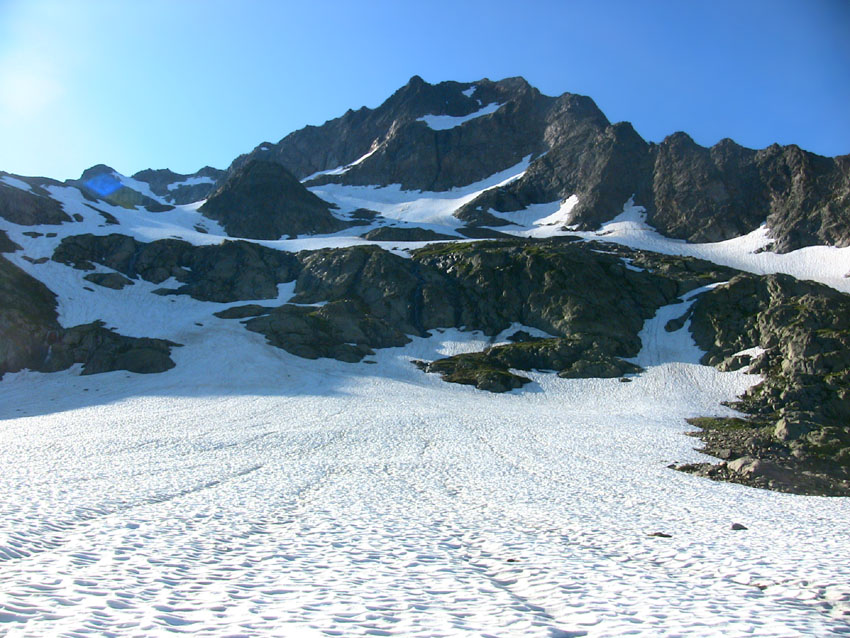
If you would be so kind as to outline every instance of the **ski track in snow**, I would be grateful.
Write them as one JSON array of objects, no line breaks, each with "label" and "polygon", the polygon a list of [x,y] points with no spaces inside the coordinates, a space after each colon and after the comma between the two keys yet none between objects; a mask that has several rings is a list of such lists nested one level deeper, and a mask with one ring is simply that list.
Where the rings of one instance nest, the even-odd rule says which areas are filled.
[{"label": "ski track in snow", "polygon": [[[635,360],[647,369],[624,384],[617,379],[562,380],[553,374],[527,372],[534,382],[522,390],[499,396],[444,382],[411,366],[410,358],[433,359],[502,342],[519,324],[490,340],[480,333],[446,330],[379,353],[360,364],[303,360],[266,345],[263,337],[211,314],[229,305],[149,294],[156,286],[141,281],[120,291],[85,292],[83,273],[52,262],[34,265],[16,253],[7,256],[58,293],[63,326],[100,319],[124,335],[168,338],[185,345],[172,351],[178,367],[156,376],[119,372],[81,377],[79,366],[64,372],[6,374],[0,391],[0,636],[270,635],[275,636],[821,636],[850,634],[850,513],[846,500],[795,496],[715,482],[667,469],[668,464],[705,460],[686,431],[685,417],[734,414],[723,406],[759,378],[705,367],[686,328],[668,334],[663,325],[684,313],[698,291],[659,311],[640,332],[644,348]],[[62,237],[72,234],[122,232],[146,241],[175,235],[197,244],[220,242],[222,229],[196,212],[200,203],[157,214],[94,203],[120,221],[110,226],[70,188],[48,187],[83,222],[34,228],[3,224],[29,258],[48,257]],[[425,202],[432,195],[369,187],[321,186],[355,208],[377,191],[369,207],[405,221],[405,211],[442,222],[460,200],[521,174],[528,161],[513,170]],[[629,206],[596,237],[691,250],[690,245],[654,237],[635,207]],[[566,201],[526,215],[526,231],[559,230],[575,202]],[[339,235],[262,243],[289,250],[355,240]],[[706,247],[748,263],[749,239]],[[278,304],[295,292],[293,283],[279,286]],[[29,230],[58,233],[56,238],[23,236]]]}]

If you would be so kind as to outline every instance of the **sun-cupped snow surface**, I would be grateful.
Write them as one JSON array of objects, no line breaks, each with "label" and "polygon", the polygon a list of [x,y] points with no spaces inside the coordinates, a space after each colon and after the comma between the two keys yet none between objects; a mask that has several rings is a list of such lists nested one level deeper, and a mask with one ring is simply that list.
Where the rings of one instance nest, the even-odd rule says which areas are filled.
[{"label": "sun-cupped snow surface", "polygon": [[464,116],[436,115],[425,115],[415,120],[423,122],[433,130],[446,130],[454,128],[474,119],[496,112],[505,103],[491,103],[472,113]]},{"label": "sun-cupped snow surface", "polygon": [[[756,378],[660,357],[629,384],[616,379],[562,380],[552,374],[530,373],[535,383],[520,392],[496,396],[425,375],[408,362],[481,349],[489,342],[482,334],[447,330],[368,358],[374,365],[298,359],[272,347],[234,321],[211,320],[204,335],[175,350],[176,369],[149,376],[119,372],[81,378],[73,371],[45,375],[29,372],[6,375],[0,391],[0,630],[11,636],[97,635],[440,636],[824,636],[850,633],[850,518],[845,499],[798,497],[713,482],[667,469],[668,463],[702,459],[683,432],[685,416],[730,413],[718,403],[743,391]],[[644,348],[656,349],[667,336],[660,331]],[[749,529],[733,532],[734,521]]]}]

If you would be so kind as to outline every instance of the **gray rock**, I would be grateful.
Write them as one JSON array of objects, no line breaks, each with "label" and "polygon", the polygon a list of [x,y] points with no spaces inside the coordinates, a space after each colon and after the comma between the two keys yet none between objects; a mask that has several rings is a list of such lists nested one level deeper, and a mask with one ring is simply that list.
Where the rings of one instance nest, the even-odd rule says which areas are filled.
[{"label": "gray rock", "polygon": [[55,225],[72,221],[57,201],[52,199],[45,194],[40,194],[36,191],[27,191],[11,186],[0,181],[0,217],[16,224],[29,226],[36,225]]},{"label": "gray rock", "polygon": [[303,234],[330,233],[346,228],[349,224],[335,218],[330,212],[330,205],[306,189],[292,174],[279,164],[265,161],[252,160],[231,173],[209,197],[199,210],[206,216],[221,223],[230,237],[277,240],[284,236],[295,236]]},{"label": "gray rock", "polygon": [[85,276],[83,278],[100,286],[116,290],[120,290],[129,285],[134,285],[133,281],[117,273],[92,273]]}]

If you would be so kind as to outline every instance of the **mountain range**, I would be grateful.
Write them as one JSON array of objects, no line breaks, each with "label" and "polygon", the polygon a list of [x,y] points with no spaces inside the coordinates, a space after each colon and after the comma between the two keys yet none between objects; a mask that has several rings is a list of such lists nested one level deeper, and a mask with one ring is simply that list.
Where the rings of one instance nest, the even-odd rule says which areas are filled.
[{"label": "mountain range", "polygon": [[[80,365],[81,375],[108,372],[162,373],[174,367],[173,350],[215,336],[214,326],[238,322],[272,346],[306,359],[329,358],[351,363],[374,361],[374,354],[444,330],[480,331],[492,341],[484,350],[410,362],[427,374],[489,392],[522,392],[533,381],[524,372],[546,370],[564,379],[609,378],[628,383],[641,374],[642,330],[663,308],[682,307],[665,325],[666,332],[687,334],[702,351],[701,364],[761,375],[762,380],[736,400],[741,416],[694,418],[707,451],[720,461],[675,466],[715,479],[804,494],[850,494],[850,155],[828,159],[791,145],[749,150],[726,138],[707,149],[679,131],[659,143],[645,142],[628,122],[611,123],[588,96],[545,96],[521,78],[430,84],[415,76],[377,108],[350,110],[338,118],[291,133],[277,143],[263,142],[222,170],[206,167],[189,175],[150,169],[128,176],[101,164],[66,182],[0,173],[0,376],[26,369],[48,373]],[[179,298],[191,298],[204,308],[192,316],[163,310]]]}]

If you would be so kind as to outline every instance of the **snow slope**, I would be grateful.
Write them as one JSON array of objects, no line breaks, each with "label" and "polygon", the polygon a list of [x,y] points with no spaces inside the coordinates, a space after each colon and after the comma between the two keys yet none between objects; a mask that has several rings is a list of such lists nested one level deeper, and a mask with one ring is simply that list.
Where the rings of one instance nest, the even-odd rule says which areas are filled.
[{"label": "snow slope", "polygon": [[586,239],[608,241],[633,248],[668,254],[695,257],[756,274],[787,273],[797,278],[818,281],[846,293],[850,293],[850,247],[812,246],[781,255],[766,249],[773,243],[766,225],[747,235],[720,242],[698,244],[665,237],[646,223],[645,209],[629,200],[623,207],[623,212],[595,232],[579,232],[569,227],[569,216],[562,214],[570,200],[564,203],[556,202],[531,206],[525,211],[499,215],[506,219],[515,220],[518,227],[500,228],[504,232],[521,236],[538,236],[579,235]]},{"label": "snow slope", "polygon": [[[797,497],[712,482],[666,469],[669,462],[701,459],[682,432],[686,415],[729,413],[717,403],[740,392],[755,379],[680,361],[659,362],[634,380],[564,380],[538,373],[531,391],[498,396],[448,384],[416,370],[408,360],[482,348],[483,337],[451,331],[376,355],[376,365],[302,360],[270,347],[234,322],[214,321],[206,335],[175,351],[176,369],[147,377],[120,372],[95,376],[14,374],[0,384],[0,452],[5,470],[0,477],[0,629],[10,635],[189,635],[502,636],[828,636],[850,632],[842,613],[850,611],[850,513],[843,499]],[[659,348],[666,333],[659,331],[646,347]],[[731,531],[733,521],[750,529]]]},{"label": "snow slope", "polygon": [[[701,366],[687,327],[670,334],[662,328],[669,318],[680,316],[699,290],[645,322],[638,362],[647,369],[626,384],[616,379],[565,380],[539,372],[523,390],[499,396],[444,382],[415,368],[409,361],[479,350],[490,342],[481,334],[446,329],[354,364],[303,360],[266,345],[263,337],[211,314],[229,305],[149,294],[156,287],[140,281],[122,290],[85,291],[84,273],[49,261],[37,265],[22,258],[49,257],[62,237],[83,232],[128,234],[145,241],[175,236],[197,244],[222,242],[224,231],[188,204],[160,214],[93,203],[120,223],[111,225],[72,188],[51,186],[50,192],[83,221],[43,227],[3,226],[24,251],[7,255],[58,293],[63,326],[100,319],[124,335],[167,338],[184,345],[173,352],[176,368],[156,376],[117,372],[81,378],[77,369],[47,375],[27,371],[5,375],[0,392],[0,636],[96,635],[443,636],[825,636],[850,635],[850,513],[845,500],[794,496],[712,482],[668,469],[668,464],[702,460],[686,430],[685,417],[732,414],[721,402],[736,397],[759,378]],[[807,249],[786,255],[752,252],[765,237],[694,246],[657,236],[630,204],[620,217],[586,239],[603,239],[649,249],[699,256],[739,267],[793,270],[839,287],[847,249]],[[331,184],[311,189],[347,211],[367,207],[396,222],[449,230],[459,225],[451,213],[479,192],[522,175],[528,161],[481,183],[439,194]],[[520,213],[522,234],[564,234],[573,200]],[[359,243],[363,227],[330,236],[261,243],[285,250]],[[290,284],[279,286],[279,303],[294,294]]]}]

